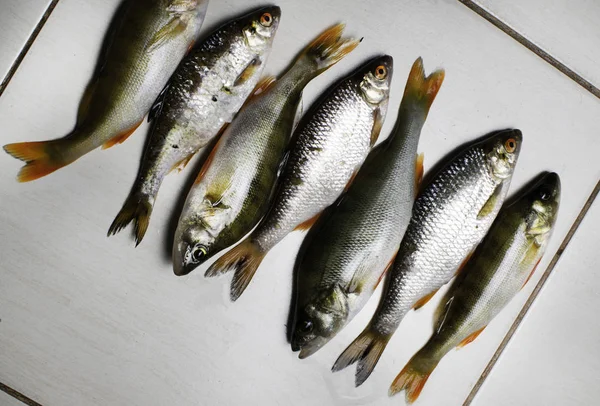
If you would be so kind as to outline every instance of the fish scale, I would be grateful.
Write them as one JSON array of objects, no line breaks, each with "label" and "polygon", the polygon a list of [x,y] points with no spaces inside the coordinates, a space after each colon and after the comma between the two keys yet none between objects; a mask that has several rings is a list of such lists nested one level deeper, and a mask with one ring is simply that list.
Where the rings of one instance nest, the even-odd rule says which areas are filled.
[{"label": "fish scale", "polygon": [[297,228],[304,229],[309,228],[313,219],[334,202],[344,190],[366,157],[379,132],[385,116],[389,94],[389,84],[391,79],[392,57],[382,56],[372,60],[349,77],[339,82],[319,99],[314,108],[307,114],[294,133],[292,148],[285,165],[269,211],[251,234],[233,249],[217,260],[207,271],[207,276],[213,276],[235,269],[230,296],[235,301],[247,287],[266,254],[289,233]]},{"label": "fish scale", "polygon": [[[172,169],[183,167],[194,154],[216,137],[224,126],[232,120],[256,85],[270,52],[279,21],[280,10],[276,7],[265,7],[228,23],[214,32],[185,58],[156,102],[150,115],[153,120],[153,125],[138,176],[126,201],[109,230],[109,235],[114,234],[126,226],[130,221],[135,221],[136,239],[138,245],[144,236],[155,200],[163,180]],[[268,26],[262,25],[261,20],[267,14],[271,20]]]},{"label": "fish scale", "polygon": [[299,224],[318,214],[335,200],[345,187],[352,174],[362,162],[370,147],[370,137],[373,125],[373,109],[356,90],[357,85],[356,80],[348,80],[337,88],[300,131],[296,145],[290,157],[281,182],[284,186],[274,207],[273,214],[254,236],[255,241],[263,249],[271,248]]},{"label": "fish scale", "polygon": [[560,179],[556,173],[548,173],[538,177],[537,181],[501,210],[489,231],[439,304],[434,317],[434,330],[429,340],[410,360],[393,382],[390,388],[391,395],[406,389],[406,400],[410,404],[417,399],[427,380],[438,364],[451,349],[471,343],[493,319],[525,285],[541,258],[548,243],[557,215],[560,199]]},{"label": "fish scale", "polygon": [[508,130],[495,133],[464,149],[442,168],[422,190],[413,206],[413,214],[391,270],[387,275],[383,294],[378,307],[368,326],[340,356],[332,369],[338,371],[357,361],[356,385],[362,384],[374,369],[389,340],[400,324],[403,318],[413,307],[417,308],[425,304],[437,290],[449,281],[456,273],[460,266],[487,232],[499,211],[508,189],[521,146],[522,134],[517,130]]},{"label": "fish scale", "polygon": [[306,358],[318,350],[336,335],[364,306],[396,253],[410,219],[416,188],[417,167],[422,167],[417,158],[417,147],[424,122],[444,78],[444,71],[437,71],[426,78],[420,57],[413,65],[400,106],[396,123],[389,137],[371,151],[348,190],[319,220],[310,231],[297,259],[297,286],[291,349],[299,352],[299,358]]}]

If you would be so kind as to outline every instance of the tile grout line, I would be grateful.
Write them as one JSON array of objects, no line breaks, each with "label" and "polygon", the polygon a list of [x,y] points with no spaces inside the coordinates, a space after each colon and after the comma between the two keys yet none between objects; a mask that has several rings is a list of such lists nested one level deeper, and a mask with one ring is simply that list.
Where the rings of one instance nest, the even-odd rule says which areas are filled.
[{"label": "tile grout line", "polygon": [[565,75],[598,98],[600,98],[600,89],[582,77],[574,71],[529,40],[508,25],[476,3],[472,0],[458,0],[464,5],[476,13],[501,30],[544,60]]},{"label": "tile grout line", "polygon": [[52,1],[44,13],[15,60],[11,66],[8,72],[0,84],[0,98],[19,67],[29,50],[51,14],[55,8],[59,1],[60,0],[52,0]]},{"label": "tile grout line", "polygon": [[583,207],[548,266],[513,323],[474,386],[462,405],[469,406],[472,402],[497,362],[507,345],[511,339],[543,287],[547,281],[555,266],[567,247],[595,199],[598,195],[600,191],[600,180],[599,180]]},{"label": "tile grout line", "polygon": [[42,405],[10,387],[0,382],[0,390],[29,406],[42,406]]}]

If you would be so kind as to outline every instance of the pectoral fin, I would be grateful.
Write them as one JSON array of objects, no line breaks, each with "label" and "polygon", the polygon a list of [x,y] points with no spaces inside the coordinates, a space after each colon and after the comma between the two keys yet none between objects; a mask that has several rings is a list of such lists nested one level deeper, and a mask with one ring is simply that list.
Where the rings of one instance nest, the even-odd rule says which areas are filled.
[{"label": "pectoral fin", "polygon": [[437,289],[424,296],[420,299],[413,305],[413,309],[416,310],[420,309],[422,307],[430,301],[433,296],[437,293],[438,289]]},{"label": "pectoral fin", "polygon": [[502,184],[499,184],[486,202],[481,209],[477,216],[477,219],[482,219],[486,217],[491,214],[494,210],[498,201],[500,194],[502,190]]},{"label": "pectoral fin", "polygon": [[242,85],[252,78],[260,68],[262,63],[259,58],[254,58],[239,75],[234,82],[233,86],[238,86]]},{"label": "pectoral fin", "polygon": [[372,147],[375,144],[379,136],[384,123],[385,114],[381,111],[381,108],[377,108],[374,112],[374,124],[372,129],[370,142]]},{"label": "pectoral fin", "polygon": [[294,230],[301,231],[306,231],[310,229],[316,222],[322,213],[318,213],[318,214],[298,225]]},{"label": "pectoral fin", "polygon": [[415,165],[415,197],[418,193],[423,179],[424,169],[424,155],[425,154],[421,153],[417,155]]},{"label": "pectoral fin", "polygon": [[152,52],[159,48],[170,40],[176,37],[185,31],[190,17],[184,14],[176,14],[155,34],[146,47],[148,52]]}]

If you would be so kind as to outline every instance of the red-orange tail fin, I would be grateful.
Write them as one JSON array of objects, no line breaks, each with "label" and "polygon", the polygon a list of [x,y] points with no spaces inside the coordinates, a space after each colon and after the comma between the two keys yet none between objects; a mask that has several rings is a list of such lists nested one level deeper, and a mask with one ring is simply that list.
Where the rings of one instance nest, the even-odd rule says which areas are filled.
[{"label": "red-orange tail fin", "polygon": [[390,386],[389,395],[392,396],[403,390],[406,391],[405,396],[406,402],[410,404],[416,401],[429,377],[437,365],[437,361],[427,359],[425,360],[420,357],[418,352],[407,364],[398,375]]},{"label": "red-orange tail fin", "polygon": [[410,72],[407,82],[402,103],[411,103],[418,102],[424,105],[426,114],[427,114],[436,97],[445,77],[445,73],[443,69],[437,70],[428,76],[425,75],[422,58],[419,57],[414,63]]},{"label": "red-orange tail fin", "polygon": [[27,182],[35,180],[47,175],[55,171],[71,162],[58,161],[52,158],[56,155],[48,153],[50,145],[58,141],[42,141],[40,142],[28,142],[9,144],[4,146],[4,150],[9,154],[15,158],[23,161],[27,164],[22,167],[17,176],[18,182]]}]

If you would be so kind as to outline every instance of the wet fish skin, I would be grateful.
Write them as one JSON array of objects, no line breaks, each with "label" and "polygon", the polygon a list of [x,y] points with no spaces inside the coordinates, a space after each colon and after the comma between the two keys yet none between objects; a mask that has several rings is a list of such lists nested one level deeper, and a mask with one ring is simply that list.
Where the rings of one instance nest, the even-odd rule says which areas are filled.
[{"label": "wet fish skin", "polygon": [[185,275],[222,250],[238,242],[253,229],[268,208],[282,160],[289,146],[289,142],[300,108],[303,89],[314,78],[335,64],[358,45],[357,41],[342,36],[344,26],[340,24],[328,29],[309,44],[283,76],[250,98],[245,106],[227,128],[214,149],[189,193],[178,223],[173,250],[173,266],[176,275]]},{"label": "wet fish skin", "polygon": [[63,138],[47,141],[17,143],[4,146],[5,152],[27,163],[20,171],[17,178],[21,182],[31,181],[47,175],[73,162],[85,154],[101,146],[107,148],[123,141],[138,127],[184,55],[198,37],[207,8],[208,0],[127,0],[119,10],[118,22],[114,24],[99,64],[100,67],[82,99],[75,129]]},{"label": "wet fish skin", "polygon": [[291,345],[294,351],[300,351],[299,358],[305,358],[314,353],[338,333],[365,305],[397,251],[410,219],[416,192],[417,164],[417,149],[422,127],[444,78],[444,70],[438,70],[426,78],[421,57],[415,61],[410,73],[394,129],[388,138],[372,150],[348,190],[312,228],[305,240],[306,247],[297,259],[298,269],[297,281],[298,291],[294,325]]},{"label": "wet fish skin", "polygon": [[406,401],[412,404],[418,397],[427,380],[442,358],[455,347],[461,347],[473,341],[479,334],[522,288],[528,281],[542,257],[547,246],[557,217],[560,199],[560,179],[556,173],[548,173],[543,176],[531,187],[519,196],[514,202],[503,207],[489,232],[445,295],[436,311],[433,334],[426,344],[415,354],[390,386],[390,396],[406,389]]},{"label": "wet fish skin", "polygon": [[383,295],[374,316],[363,332],[340,356],[332,368],[336,372],[357,361],[356,386],[362,384],[373,370],[387,343],[400,324],[404,316],[413,308],[419,308],[442,286],[451,280],[462,263],[474,249],[486,233],[494,220],[506,196],[521,147],[522,135],[519,130],[509,130],[496,133],[473,145],[469,146],[443,167],[421,191],[414,205],[411,219],[392,267],[386,278]]},{"label": "wet fish skin", "polygon": [[319,214],[336,200],[364,160],[377,137],[387,109],[393,62],[391,56],[382,56],[372,60],[349,77],[337,83],[303,119],[294,134],[295,141],[284,169],[270,209],[254,231],[242,242],[215,262],[207,272],[207,276],[213,276],[235,269],[231,287],[231,299],[236,300],[246,288],[267,252],[295,228],[304,228],[303,224]]},{"label": "wet fish skin", "polygon": [[151,110],[150,117],[154,122],[142,161],[140,170],[131,192],[108,231],[109,236],[117,233],[131,222],[135,222],[135,234],[136,246],[143,239],[158,192],[164,178],[170,171],[184,166],[198,150],[208,144],[235,115],[257,84],[270,52],[281,14],[279,7],[272,6],[262,8],[226,24],[211,34],[186,56]]}]

